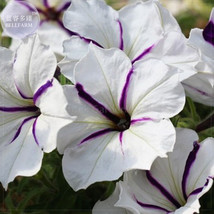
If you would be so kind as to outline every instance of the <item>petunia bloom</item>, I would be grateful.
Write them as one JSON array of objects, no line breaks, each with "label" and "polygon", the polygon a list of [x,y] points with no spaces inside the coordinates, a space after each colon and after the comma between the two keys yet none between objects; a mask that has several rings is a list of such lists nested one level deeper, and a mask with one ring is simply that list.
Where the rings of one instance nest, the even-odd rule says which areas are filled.
[{"label": "petunia bloom", "polygon": [[[40,26],[37,32],[39,35],[41,40],[43,44],[49,45],[54,52],[59,55],[63,55],[63,49],[62,45],[63,41],[69,39],[70,36],[74,34],[64,27],[62,21],[62,17],[64,12],[69,6],[71,2],[70,0],[60,0],[62,1],[56,0],[25,0],[25,2],[28,2],[35,6],[38,11],[40,15],[41,23],[40,21]],[[19,44],[18,40],[13,40],[12,47],[12,49],[15,49],[18,45]],[[20,4],[27,5],[22,3],[22,0],[13,0],[20,3]],[[30,10],[31,9],[27,7],[27,9],[29,9]]]},{"label": "petunia bloom", "polygon": [[161,59],[166,64],[178,69],[182,74],[180,78],[182,80],[195,73],[193,66],[198,62],[198,53],[192,48],[185,43],[187,43],[186,39],[182,33],[178,24],[171,14],[156,0],[140,1],[134,4],[128,5],[123,8],[119,11],[116,11],[109,6],[102,0],[73,0],[71,5],[64,14],[63,22],[64,26],[75,34],[70,39],[64,42],[64,52],[66,57],[64,59],[59,65],[61,68],[64,75],[72,80],[73,76],[73,69],[78,60],[87,53],[89,42],[106,49],[114,47],[123,50],[131,60],[133,64],[143,58]]},{"label": "petunia bloom", "polygon": [[106,50],[90,44],[89,53],[75,66],[75,84],[64,88],[69,104],[67,110],[70,114],[77,117],[74,122],[61,130],[59,134],[61,141],[58,145],[58,151],[63,154],[63,171],[66,179],[72,188],[76,190],[87,187],[94,182],[106,180],[114,180],[120,177],[124,171],[132,169],[149,169],[156,156],[165,157],[167,152],[172,151],[175,140],[175,131],[173,126],[168,118],[172,117],[182,110],[185,100],[183,88],[179,82],[179,78],[177,72],[171,72],[168,66],[157,60],[142,60],[132,65],[130,60],[123,51],[114,48]]},{"label": "petunia bloom", "polygon": [[199,29],[195,29],[191,30],[189,41],[189,44],[198,49],[200,53],[200,60],[196,67],[196,69],[198,73],[186,80],[183,84],[186,90],[188,95],[195,101],[209,106],[214,106],[214,50],[214,8],[211,13],[210,19],[207,25],[204,30]]},{"label": "petunia bloom", "polygon": [[114,193],[106,200],[102,202],[98,201],[93,210],[93,214],[100,214],[104,213],[113,214],[166,214],[170,213],[179,214],[190,214],[199,213],[200,206],[199,202],[199,198],[207,192],[211,187],[213,183],[214,171],[214,161],[213,157],[214,149],[214,138],[208,138],[199,144],[197,135],[194,131],[187,129],[177,129],[177,137],[173,153],[169,153],[168,158],[157,158],[153,164],[150,171],[135,170],[125,173],[124,177],[124,181],[120,181],[117,185]]},{"label": "petunia bloom", "polygon": [[70,121],[65,111],[67,103],[61,85],[53,77],[57,64],[55,56],[49,48],[41,44],[37,36],[27,38],[15,54],[10,50],[0,47],[0,170],[0,181],[6,190],[9,182],[13,181],[14,178],[19,175],[26,176],[30,176],[35,174],[40,170],[43,154],[43,152],[50,152],[56,148],[57,133],[59,129]]}]

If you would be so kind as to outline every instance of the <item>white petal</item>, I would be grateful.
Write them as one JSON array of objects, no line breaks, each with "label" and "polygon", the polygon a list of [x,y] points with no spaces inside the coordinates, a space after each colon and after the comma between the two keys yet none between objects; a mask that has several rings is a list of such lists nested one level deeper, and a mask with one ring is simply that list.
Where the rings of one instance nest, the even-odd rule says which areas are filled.
[{"label": "white petal", "polygon": [[62,87],[58,81],[54,78],[53,77],[52,85],[45,90],[42,94],[43,95],[39,96],[36,102],[36,105],[39,107],[42,114],[47,116],[54,117],[63,118],[67,118],[68,116],[68,115],[65,109],[66,109],[68,103]]},{"label": "white petal", "polygon": [[[0,48],[0,77],[1,75],[0,82],[0,86],[1,94],[8,94],[8,96],[14,96],[14,99],[21,99],[20,95],[18,92],[14,83],[12,69],[13,71],[13,64],[15,59],[15,55],[11,50],[1,47]],[[2,99],[0,102],[0,106],[2,106]]]},{"label": "white petal", "polygon": [[0,148],[0,166],[1,170],[0,175],[0,180],[5,189],[7,189],[8,183],[14,180],[15,177],[20,175],[21,176],[31,176],[36,174],[39,170],[40,169],[43,155],[43,153],[34,140],[32,133],[32,126],[33,120],[32,120],[28,122],[23,126],[22,131],[19,136],[15,141]]},{"label": "white petal", "polygon": [[35,115],[35,113],[27,112],[18,112],[18,115],[17,112],[4,112],[0,111],[0,147],[2,147],[10,143],[14,138],[19,128],[25,119],[29,118]]},{"label": "white petal", "polygon": [[[135,169],[150,169],[153,162],[158,156],[162,157],[166,157],[166,152],[172,151],[175,141],[175,131],[173,126],[169,120],[164,120],[160,121],[156,121],[140,122],[134,124],[130,126],[130,128],[123,133],[122,144],[122,149],[125,157],[126,157],[124,169],[128,170]],[[163,131],[167,129],[167,132]]]},{"label": "white petal", "polygon": [[175,211],[175,214],[182,214],[197,213],[201,213],[199,212],[200,206],[199,200],[201,196],[205,194],[205,193],[209,191],[213,184],[213,180],[214,179],[210,178],[209,177],[208,182],[206,186],[204,184],[203,190],[198,194],[194,194],[188,197],[187,203],[184,205],[186,206],[184,206],[179,209]]},{"label": "white petal", "polygon": [[14,75],[15,81],[19,89],[25,96],[29,97],[33,97],[34,93],[43,85],[48,81],[52,79],[56,68],[56,59],[54,55],[49,48],[41,44],[39,40],[38,36],[32,36],[25,40],[23,44],[18,48],[16,61],[14,65]]},{"label": "white petal", "polygon": [[53,52],[54,51],[56,53],[60,55],[63,55],[63,46],[62,48],[63,41],[69,38],[69,34],[67,33],[65,29],[64,29],[57,23],[53,21],[44,21],[40,27],[38,31],[39,37],[42,43],[46,45],[49,45]]},{"label": "white petal", "polygon": [[166,34],[165,34],[164,38],[160,40],[156,46],[152,49],[150,54],[149,54],[144,58],[155,58],[161,60],[166,64],[175,68],[179,69],[180,73],[180,79],[181,81],[196,73],[194,66],[198,63],[199,59],[199,55],[197,51],[193,48],[191,46],[187,45],[187,41],[183,34],[173,31],[175,32],[170,32]]},{"label": "white petal", "polygon": [[131,79],[127,94],[127,109],[131,116],[132,114],[132,119],[139,119],[145,117],[149,117],[155,119],[168,118],[173,116],[180,112],[183,108],[185,101],[185,96],[182,85],[180,85],[178,75],[174,72],[167,66],[160,61],[156,60],[146,60],[135,63],[134,68],[134,72]]},{"label": "white petal", "polygon": [[92,213],[95,214],[107,214],[105,213],[112,214],[128,214],[125,209],[116,207],[113,205],[118,201],[119,197],[119,192],[120,194],[119,187],[119,183],[117,183],[113,194],[107,199],[103,201],[98,201],[93,208]]},{"label": "white petal", "polygon": [[[125,173],[124,177],[125,181],[120,183],[120,198],[116,204],[115,205],[115,206],[123,208],[130,211],[131,213],[136,214],[163,214],[168,213],[164,210],[173,210],[174,207],[168,203],[166,199],[162,197],[161,193],[159,192],[154,188],[152,188],[150,184],[146,178],[146,174],[145,171],[131,171],[127,173]],[[142,205],[150,205],[153,207],[147,207]]]},{"label": "white petal", "polygon": [[[46,90],[38,100],[36,103],[37,105],[40,109],[41,114],[38,118],[35,124],[35,134],[38,141],[39,146],[43,149],[44,152],[50,152],[56,148],[57,138],[58,133],[61,128],[68,124],[72,122],[74,118],[70,117],[66,110],[67,105],[67,101],[61,86],[55,78],[52,84],[54,84]],[[59,143],[61,143],[61,139],[59,139]]]},{"label": "white petal", "polygon": [[192,29],[190,33],[190,36],[188,41],[190,45],[194,47],[199,49],[200,50],[202,54],[204,54],[210,58],[210,59],[214,60],[213,55],[214,47],[209,43],[205,41],[202,34],[203,30],[199,29]]},{"label": "white petal", "polygon": [[198,136],[197,135],[194,131],[187,129],[177,129],[176,132],[176,141],[175,146],[173,152],[168,154],[168,158],[167,159],[163,159],[157,158],[157,159],[152,166],[152,168],[151,172],[153,176],[154,177],[171,193],[175,196],[179,203],[181,204],[185,203],[185,200],[183,196],[181,184],[182,182],[183,174],[187,158],[188,158],[189,154],[193,147],[193,142],[198,140]]},{"label": "white petal", "polygon": [[178,23],[177,22],[173,15],[164,7],[157,1],[159,0],[153,0],[153,2],[157,5],[159,12],[160,17],[162,25],[162,29],[163,28],[165,33],[172,31],[182,32],[181,31],[181,30]]},{"label": "white petal", "polygon": [[214,151],[214,138],[213,138],[209,137],[211,138],[206,138],[204,141],[199,144],[200,146],[199,150],[198,150],[196,158],[191,167],[189,175],[187,181],[187,194],[189,195],[192,191],[196,189],[204,186],[208,177],[213,178],[214,176],[214,161],[213,157]]},{"label": "white petal", "polygon": [[65,57],[58,65],[61,69],[61,71],[67,78],[73,82],[74,80],[74,67],[79,60],[87,54],[89,44],[87,43],[83,40],[76,36],[72,36],[70,39],[63,42],[64,52]]},{"label": "white petal", "polygon": [[[131,60],[134,60],[142,54],[145,50],[158,42],[162,37],[163,32],[159,15],[157,7],[152,1],[144,2],[139,1],[135,4],[126,6],[119,11],[120,20],[122,24],[123,29],[124,49],[125,53],[128,55]],[[143,13],[143,18],[142,16]]]},{"label": "white petal", "polygon": [[92,40],[96,42],[100,45],[105,48],[115,47],[119,47],[120,43],[120,27],[118,21],[118,13],[108,6],[106,4],[103,0],[92,0],[88,1],[82,0],[73,0],[71,5],[65,13],[63,20],[65,27],[81,36]]},{"label": "white petal", "polygon": [[86,142],[84,144],[80,145],[75,148],[67,148],[64,153],[62,165],[63,165],[63,171],[65,178],[71,187],[76,191],[80,189],[85,189],[91,184],[100,181],[109,181],[118,179],[122,175],[123,161],[123,156],[121,150],[119,139],[119,134],[116,132],[109,132],[109,133]]},{"label": "white petal", "polygon": [[123,89],[126,82],[127,76],[132,67],[131,63],[128,57],[121,51],[117,49],[113,49],[106,50],[99,48],[94,45],[90,45],[90,49],[86,57],[83,58],[77,65],[75,69],[75,79],[76,83],[80,83],[84,88],[84,90],[88,93],[95,99],[106,107],[107,109],[116,114],[121,113],[121,110],[119,109],[119,105],[122,94]]},{"label": "white petal", "polygon": [[202,73],[198,73],[184,81],[183,84],[184,87],[188,96],[189,96],[196,102],[202,103],[202,104],[210,106],[214,106],[214,74],[205,73],[201,72]]},{"label": "white petal", "polygon": [[60,130],[58,138],[59,138],[59,142],[57,146],[59,152],[62,154],[67,147],[73,147],[79,144],[83,139],[87,137],[91,134],[97,131],[105,129],[110,127],[111,123],[104,116],[98,112],[96,110],[83,100],[79,98],[78,93],[74,86],[64,86],[64,90],[65,96],[66,96],[68,101],[68,105],[66,109],[70,115],[71,116],[76,116],[76,119],[72,124],[68,125],[61,130]]}]

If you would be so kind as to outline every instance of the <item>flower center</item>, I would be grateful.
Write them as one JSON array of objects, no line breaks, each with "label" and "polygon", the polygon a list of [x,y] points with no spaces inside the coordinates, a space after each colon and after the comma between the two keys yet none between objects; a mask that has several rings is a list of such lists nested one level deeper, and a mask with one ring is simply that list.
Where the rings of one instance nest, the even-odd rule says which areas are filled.
[{"label": "flower center", "polygon": [[60,11],[57,11],[53,8],[47,8],[45,12],[45,15],[48,20],[55,20],[53,21],[59,20],[61,12],[60,14]]},{"label": "flower center", "polygon": [[119,121],[116,125],[116,129],[119,131],[123,131],[129,129],[131,123],[131,119],[129,114],[126,112],[125,113],[125,117],[120,119]]}]

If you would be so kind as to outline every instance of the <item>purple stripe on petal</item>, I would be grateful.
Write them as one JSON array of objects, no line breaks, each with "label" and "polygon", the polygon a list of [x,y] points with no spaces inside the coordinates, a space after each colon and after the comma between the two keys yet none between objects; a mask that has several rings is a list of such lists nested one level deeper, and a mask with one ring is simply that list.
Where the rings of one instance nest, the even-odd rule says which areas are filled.
[{"label": "purple stripe on petal", "polygon": [[139,122],[148,121],[152,121],[153,119],[148,117],[144,117],[144,118],[135,119],[131,120],[131,123],[132,125]]},{"label": "purple stripe on petal", "polygon": [[126,81],[124,86],[122,92],[120,100],[120,107],[122,110],[126,110],[126,106],[127,92],[129,84],[131,79],[131,75],[134,73],[133,68],[129,71],[129,72],[126,78]]},{"label": "purple stripe on petal", "polygon": [[26,7],[29,11],[34,12],[35,12],[35,9],[30,6],[29,4],[22,0],[16,0],[17,2]]},{"label": "purple stripe on petal", "polygon": [[147,169],[146,174],[147,178],[150,183],[157,189],[161,192],[163,196],[167,199],[174,205],[178,208],[182,207],[181,206],[180,204],[169,191],[156,180],[148,170]]},{"label": "purple stripe on petal", "polygon": [[95,45],[101,48],[102,48],[104,47],[100,45],[100,44],[93,40],[83,37],[77,33],[69,30],[66,28],[65,27],[62,22],[58,20],[58,22],[59,26],[63,29],[71,36],[77,36],[84,41],[89,44],[91,42]]},{"label": "purple stripe on petal", "polygon": [[24,99],[34,99],[31,97],[29,97],[24,94],[19,88],[16,84],[14,85],[16,86],[18,93],[19,91],[20,96]]},{"label": "purple stripe on petal", "polygon": [[154,210],[166,211],[164,212],[168,213],[172,212],[166,209],[156,205],[148,204],[142,202],[138,200],[137,199],[135,195],[134,196],[133,195],[134,199],[137,203],[139,205],[143,208],[156,209]]},{"label": "purple stripe on petal", "polygon": [[63,5],[62,6],[62,7],[58,9],[58,12],[62,12],[68,8],[70,6],[71,2],[67,2]]},{"label": "purple stripe on petal", "polygon": [[53,83],[52,85],[53,80],[53,78],[50,82],[49,79],[45,84],[38,89],[34,95],[33,99],[34,103],[35,104],[38,98],[50,87],[52,87]]},{"label": "purple stripe on petal", "polygon": [[205,187],[208,186],[209,182],[209,179],[207,179],[205,185],[202,187],[196,189],[191,192],[189,196],[194,195],[196,195],[202,192]]},{"label": "purple stripe on petal", "polygon": [[123,30],[121,22],[118,20],[118,22],[120,30],[120,45],[119,47],[122,51],[124,48],[123,35]]},{"label": "purple stripe on petal", "polygon": [[121,149],[122,154],[124,155],[123,146],[123,130],[121,133],[120,131],[119,138]]},{"label": "purple stripe on petal", "polygon": [[211,20],[205,28],[203,32],[203,36],[205,41],[207,41],[209,43],[214,46],[214,24]]},{"label": "purple stripe on petal", "polygon": [[43,0],[43,3],[46,8],[49,8],[50,6],[48,2],[48,0]]},{"label": "purple stripe on petal", "polygon": [[182,181],[182,189],[183,195],[185,199],[186,201],[188,197],[187,198],[186,187],[187,181],[190,171],[191,168],[194,163],[195,160],[198,152],[200,148],[200,145],[196,142],[194,142],[193,145],[193,150],[190,152],[188,157],[186,163],[184,170]]},{"label": "purple stripe on petal", "polygon": [[93,133],[87,137],[82,140],[78,145],[81,145],[87,141],[88,141],[95,138],[99,137],[113,131],[116,131],[114,129],[108,128],[106,129],[100,130],[96,132]]},{"label": "purple stripe on petal", "polygon": [[17,139],[21,132],[23,125],[27,122],[31,120],[36,118],[38,116],[32,116],[30,117],[29,117],[23,120],[23,121],[16,132],[12,140],[11,140],[10,144]]},{"label": "purple stripe on petal", "polygon": [[211,97],[209,94],[196,88],[185,83],[181,83],[185,86],[188,87],[193,90],[198,92],[202,95],[204,96]]},{"label": "purple stripe on petal", "polygon": [[141,59],[146,55],[150,53],[154,46],[153,44],[152,46],[151,46],[142,52],[139,56],[132,60],[132,64],[133,64],[137,61]]},{"label": "purple stripe on petal", "polygon": [[45,19],[40,21],[40,26],[43,26],[41,25],[49,20]]},{"label": "purple stripe on petal", "polygon": [[90,104],[96,109],[104,116],[110,120],[117,124],[120,122],[120,118],[115,115],[108,110],[107,108],[97,101],[90,95],[86,92],[81,84],[77,83],[76,86],[77,92],[78,90],[78,95],[84,100]]},{"label": "purple stripe on petal", "polygon": [[27,106],[25,107],[0,107],[0,111],[7,112],[12,112],[10,113],[15,112],[34,112],[38,111],[38,108],[35,106]]},{"label": "purple stripe on petal", "polygon": [[33,124],[32,133],[35,141],[38,146],[39,144],[39,142],[36,136],[36,125],[38,117],[37,117],[34,122]]}]

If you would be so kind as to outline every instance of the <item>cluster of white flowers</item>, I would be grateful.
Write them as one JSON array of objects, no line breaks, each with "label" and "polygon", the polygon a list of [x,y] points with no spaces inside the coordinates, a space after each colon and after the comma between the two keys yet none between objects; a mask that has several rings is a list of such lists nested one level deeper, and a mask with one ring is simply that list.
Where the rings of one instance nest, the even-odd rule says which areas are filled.
[{"label": "cluster of white flowers", "polygon": [[[117,183],[114,193],[106,201],[96,203],[93,214],[126,214],[158,214],[162,213],[191,214],[200,212],[199,198],[211,188],[214,175],[214,138],[208,138],[200,143],[197,134],[192,130],[175,128],[169,120],[183,110],[186,96],[184,89],[192,99],[205,105],[214,106],[214,8],[211,14],[209,23],[204,30],[192,29],[189,40],[184,37],[174,17],[156,0],[142,0],[126,6],[117,12],[102,0],[74,0],[70,1],[46,0],[33,1],[27,0],[36,6],[42,17],[38,33],[22,40],[20,46],[14,51],[0,47],[0,174],[0,180],[5,189],[17,175],[31,176],[37,173],[41,168],[43,153],[49,153],[56,148],[63,157],[62,163],[65,179],[74,190],[85,189],[94,182],[118,180],[124,173],[123,180]],[[70,80],[73,84],[63,86],[53,77],[58,65],[62,74]],[[60,54],[62,39],[64,50],[64,59],[57,64],[55,53]],[[61,12],[65,10],[63,21]]]}]

